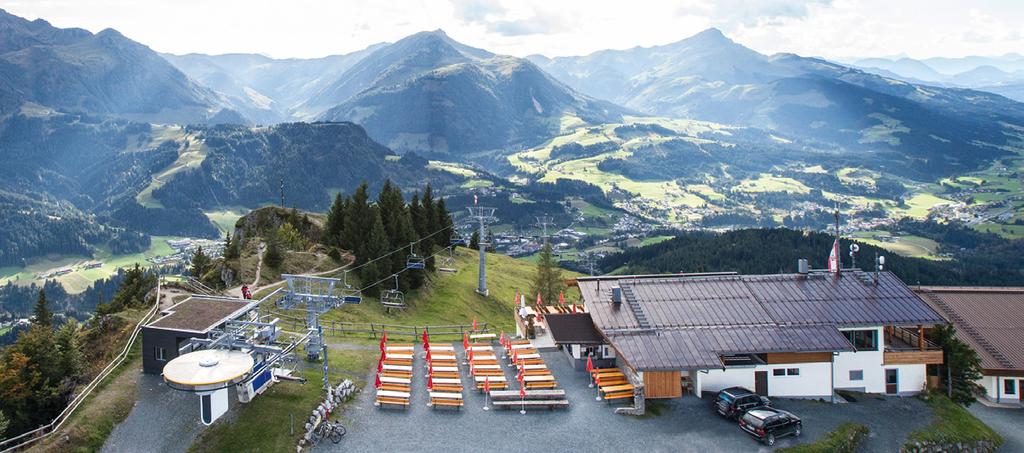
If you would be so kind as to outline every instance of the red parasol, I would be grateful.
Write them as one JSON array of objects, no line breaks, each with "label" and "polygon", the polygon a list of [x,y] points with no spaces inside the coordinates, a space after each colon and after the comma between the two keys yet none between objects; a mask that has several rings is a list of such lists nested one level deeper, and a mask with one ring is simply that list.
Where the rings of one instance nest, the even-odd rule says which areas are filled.
[{"label": "red parasol", "polygon": [[591,355],[590,357],[589,355],[587,358],[586,366],[586,370],[589,374],[594,368]]},{"label": "red parasol", "polygon": [[520,386],[522,387],[520,387],[520,392],[519,392],[521,399],[525,399],[526,394],[525,387]]},{"label": "red parasol", "polygon": [[431,362],[431,353],[429,349],[427,349],[426,354],[426,360],[428,363]]},{"label": "red parasol", "polygon": [[491,390],[489,382],[489,377],[485,377],[484,385],[483,388],[485,393],[490,393]]},{"label": "red parasol", "polygon": [[382,372],[383,366],[383,361],[378,361],[378,365],[377,370],[378,373]]},{"label": "red parasol", "polygon": [[477,330],[477,320],[475,317],[473,320],[472,326],[472,330],[475,331]]},{"label": "red parasol", "polygon": [[432,390],[433,386],[432,374],[428,376],[427,388],[428,390]]},{"label": "red parasol", "polygon": [[560,292],[559,297],[559,303],[562,307],[563,306],[565,305],[565,301],[564,292]]},{"label": "red parasol", "polygon": [[382,385],[380,378],[380,374],[379,373],[376,375],[375,384],[375,388],[379,389]]},{"label": "red parasol", "polygon": [[474,352],[473,348],[469,348],[467,351],[468,356],[468,360],[469,362],[473,362],[474,358]]},{"label": "red parasol", "polygon": [[469,341],[468,334],[466,333],[464,333],[463,344],[464,348],[467,349],[469,348]]}]

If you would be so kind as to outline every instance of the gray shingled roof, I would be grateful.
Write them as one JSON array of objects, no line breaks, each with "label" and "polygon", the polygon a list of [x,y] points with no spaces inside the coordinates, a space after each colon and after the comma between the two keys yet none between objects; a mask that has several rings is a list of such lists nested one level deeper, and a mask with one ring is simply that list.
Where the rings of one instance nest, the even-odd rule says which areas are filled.
[{"label": "gray shingled roof", "polygon": [[784,352],[815,352],[852,351],[853,347],[835,327],[826,325],[811,326],[761,326],[745,327],[689,328],[642,333],[615,335],[608,337],[616,350],[633,367],[638,370],[714,369],[723,367],[720,355]]},{"label": "gray shingled roof", "polygon": [[[587,307],[596,325],[609,339],[627,362],[640,369],[667,369],[720,367],[719,354],[726,353],[800,352],[850,350],[850,345],[838,331],[839,327],[890,325],[931,325],[945,322],[943,318],[891,273],[881,272],[877,286],[872,282],[873,274],[847,270],[840,279],[826,273],[761,275],[706,274],[579,278],[578,282]],[[623,289],[624,302],[618,307],[611,302],[611,288],[616,285]]]},{"label": "gray shingled roof", "polygon": [[957,329],[956,336],[969,345],[979,354],[982,362],[982,368],[986,370],[1005,370],[1024,371],[1024,288],[960,287],[922,287],[914,289],[936,309],[945,314]]}]

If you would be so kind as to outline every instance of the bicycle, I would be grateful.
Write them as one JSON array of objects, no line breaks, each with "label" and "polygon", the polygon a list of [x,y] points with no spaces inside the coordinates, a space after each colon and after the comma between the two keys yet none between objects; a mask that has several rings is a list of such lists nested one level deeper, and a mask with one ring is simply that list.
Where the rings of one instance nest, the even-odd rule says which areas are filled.
[{"label": "bicycle", "polygon": [[317,442],[322,439],[327,438],[331,440],[335,444],[339,444],[346,432],[347,432],[344,426],[339,422],[324,421],[318,426],[314,432],[314,436]]}]

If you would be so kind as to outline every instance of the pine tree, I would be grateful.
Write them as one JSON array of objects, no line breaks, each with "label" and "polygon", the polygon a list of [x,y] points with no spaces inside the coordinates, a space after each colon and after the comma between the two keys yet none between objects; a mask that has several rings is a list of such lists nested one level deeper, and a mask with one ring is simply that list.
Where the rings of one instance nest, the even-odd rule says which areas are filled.
[{"label": "pine tree", "polygon": [[34,310],[33,323],[38,326],[44,327],[48,329],[52,328],[53,316],[47,305],[48,304],[44,290],[40,289],[38,298]]},{"label": "pine tree", "polygon": [[956,402],[966,406],[976,401],[975,394],[984,388],[975,383],[983,377],[981,369],[981,359],[973,349],[955,337],[956,329],[953,325],[940,325],[931,331],[931,340],[943,349],[945,354],[944,364],[940,365],[941,369],[940,379],[946,389],[949,384],[949,377],[952,377],[952,399]]},{"label": "pine tree", "polygon": [[269,234],[266,243],[266,248],[263,260],[264,264],[273,269],[277,269],[283,262],[283,256],[279,242],[276,234]]},{"label": "pine tree", "polygon": [[230,232],[226,233],[225,246],[225,250],[224,255],[225,259],[231,260],[239,258],[240,254],[240,247],[237,236],[233,237],[231,236]]},{"label": "pine tree", "polygon": [[535,295],[540,292],[542,301],[546,304],[552,304],[557,302],[559,293],[564,290],[564,284],[561,271],[554,259],[550,243],[546,243],[541,250],[536,268],[536,273],[533,282],[530,295]]},{"label": "pine tree", "polygon": [[348,209],[345,215],[345,227],[343,231],[344,242],[343,247],[351,250],[355,255],[355,265],[360,265],[378,255],[368,256],[368,238],[374,223],[373,210],[369,203],[368,184],[364,181],[357,189],[348,203]]},{"label": "pine tree", "polygon": [[472,234],[470,239],[469,248],[473,250],[478,250],[479,248],[479,234],[478,230],[474,230]]},{"label": "pine tree", "polygon": [[211,264],[210,258],[203,252],[201,245],[193,255],[191,262],[191,267],[190,272],[192,276],[200,280],[209,269]]},{"label": "pine tree", "polygon": [[[376,207],[371,207],[369,216],[371,222],[371,226],[368,232],[364,253],[370,257],[378,257],[388,253],[388,240],[379,211]],[[372,285],[391,273],[390,269],[391,263],[387,260],[380,260],[363,266],[359,270],[359,275],[363,285]],[[390,286],[389,281],[367,288],[366,294],[371,297],[379,296],[381,290]]]},{"label": "pine tree", "polygon": [[328,245],[335,246],[341,246],[343,232],[345,224],[346,199],[338,192],[328,212],[323,239],[322,242]]},{"label": "pine tree", "polygon": [[436,203],[436,207],[439,229],[447,229],[446,233],[442,233],[439,237],[449,238],[449,241],[440,244],[446,246],[450,245],[450,239],[454,233],[454,223],[450,212],[448,212],[444,198],[439,198]]},{"label": "pine tree", "polygon": [[72,319],[65,323],[57,330],[56,335],[55,344],[56,352],[59,358],[59,368],[58,373],[63,376],[78,376],[84,369],[84,361],[79,338],[79,334],[80,326],[76,320]]},{"label": "pine tree", "polygon": [[0,411],[0,438],[7,438],[3,436],[9,426],[10,422],[4,412]]}]

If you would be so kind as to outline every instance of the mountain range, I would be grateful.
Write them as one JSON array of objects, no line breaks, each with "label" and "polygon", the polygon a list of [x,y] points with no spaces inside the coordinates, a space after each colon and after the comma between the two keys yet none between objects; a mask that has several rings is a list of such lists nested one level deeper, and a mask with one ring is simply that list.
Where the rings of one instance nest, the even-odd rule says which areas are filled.
[{"label": "mountain range", "polygon": [[[161,55],[113,30],[59,29],[42,20],[29,21],[0,11],[0,160],[0,190],[10,195],[6,202],[68,213],[78,230],[89,221],[154,234],[212,234],[202,210],[229,205],[253,206],[278,200],[280,179],[288,179],[296,206],[321,210],[333,192],[349,190],[362,179],[394,178],[407,188],[429,179],[459,185],[459,172],[433,172],[426,158],[481,164],[483,171],[508,172],[508,156],[544,144],[580,126],[594,129],[642,116],[700,119],[723,123],[738,140],[718,158],[771,167],[768,157],[744,158],[744,154],[770,148],[772,155],[831,154],[923,182],[979,167],[1019,149],[1024,141],[1024,104],[988,92],[908,82],[819,59],[788,54],[764,55],[735,43],[715,28],[664,46],[602,51],[579,57],[508,57],[459,43],[440,30],[423,32],[347,54],[314,59],[273,59],[259,55]],[[688,153],[707,154],[685,134],[673,144]],[[645,172],[659,172],[657,153],[640,160]],[[88,231],[89,241],[109,237]]]},{"label": "mountain range", "polygon": [[975,56],[958,58],[931,58],[920,60],[904,57],[892,59],[888,58],[867,58],[850,61],[850,65],[888,77],[913,83],[928,84],[953,87],[971,88],[999,94],[1018,101],[1024,101],[1024,55],[1011,53],[1002,56],[994,57]]},{"label": "mountain range", "polygon": [[770,130],[785,137],[802,139],[819,148],[831,148],[845,152],[863,150],[901,153],[908,159],[920,160],[930,175],[969,167],[1003,153],[999,149],[1020,140],[1020,126],[1024,124],[1024,104],[990,93],[907,83],[822,60],[789,54],[763,55],[733,42],[716,29],[710,29],[684,40],[663,46],[597,52],[588,56],[549,58],[531,55],[530,59],[557,78],[584,93],[609,100],[650,115],[697,118]]}]

